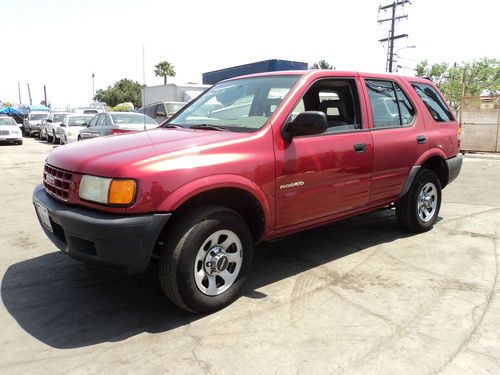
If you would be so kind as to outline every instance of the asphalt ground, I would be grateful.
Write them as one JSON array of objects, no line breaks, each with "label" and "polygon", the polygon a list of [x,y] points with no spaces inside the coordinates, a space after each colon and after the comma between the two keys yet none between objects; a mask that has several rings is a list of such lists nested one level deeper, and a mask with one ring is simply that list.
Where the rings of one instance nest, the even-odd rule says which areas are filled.
[{"label": "asphalt ground", "polygon": [[460,177],[444,191],[439,221],[430,232],[415,235],[399,229],[393,210],[380,211],[329,225],[261,245],[257,249],[251,278],[241,298],[222,311],[206,316],[193,315],[175,308],[162,295],[154,263],[143,276],[127,277],[88,267],[58,251],[44,235],[36,219],[31,199],[33,189],[41,180],[44,159],[54,145],[25,137],[23,146],[0,146],[0,269],[1,291],[0,316],[0,374],[122,373],[147,374],[419,374],[437,373],[454,374],[500,374],[500,284],[498,278],[500,226],[500,158],[489,155],[466,156]]}]

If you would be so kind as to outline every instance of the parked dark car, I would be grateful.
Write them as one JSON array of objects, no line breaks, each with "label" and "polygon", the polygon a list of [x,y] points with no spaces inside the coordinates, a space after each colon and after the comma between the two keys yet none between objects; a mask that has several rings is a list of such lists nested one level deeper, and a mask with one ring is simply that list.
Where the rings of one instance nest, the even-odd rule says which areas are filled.
[{"label": "parked dark car", "polygon": [[78,140],[81,140],[123,133],[150,129],[158,127],[158,124],[150,117],[144,114],[125,112],[127,113],[120,112],[106,113],[101,113],[93,118],[79,133]]},{"label": "parked dark car", "polygon": [[146,106],[138,110],[139,113],[144,113],[151,117],[159,124],[161,124],[165,121],[171,117],[181,109],[188,103],[185,102],[161,102],[157,103],[154,103]]}]

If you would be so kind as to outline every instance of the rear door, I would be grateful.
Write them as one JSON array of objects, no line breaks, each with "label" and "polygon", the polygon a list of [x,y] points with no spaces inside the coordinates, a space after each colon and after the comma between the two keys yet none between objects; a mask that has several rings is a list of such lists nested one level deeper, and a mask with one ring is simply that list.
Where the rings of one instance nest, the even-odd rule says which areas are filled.
[{"label": "rear door", "polygon": [[404,84],[398,80],[373,78],[365,77],[364,82],[364,89],[366,90],[367,106],[370,113],[370,124],[374,147],[373,174],[370,202],[375,202],[395,198],[399,195],[411,169],[415,164],[419,156],[429,148],[423,120],[417,112],[417,108],[403,88]]}]

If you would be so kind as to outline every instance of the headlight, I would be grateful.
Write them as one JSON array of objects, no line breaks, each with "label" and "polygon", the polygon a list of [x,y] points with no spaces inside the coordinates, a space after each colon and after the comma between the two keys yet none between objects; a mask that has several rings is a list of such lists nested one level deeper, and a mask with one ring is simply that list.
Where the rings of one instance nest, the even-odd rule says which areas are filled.
[{"label": "headlight", "polygon": [[14,130],[10,130],[10,134],[12,135],[19,134],[20,132],[20,130],[18,129],[12,129]]},{"label": "headlight", "polygon": [[107,204],[113,204],[126,205],[132,203],[135,197],[136,189],[136,184],[134,180],[124,179],[114,179],[98,177],[94,176],[84,175],[80,183],[79,192],[79,197],[82,199],[98,203]]}]

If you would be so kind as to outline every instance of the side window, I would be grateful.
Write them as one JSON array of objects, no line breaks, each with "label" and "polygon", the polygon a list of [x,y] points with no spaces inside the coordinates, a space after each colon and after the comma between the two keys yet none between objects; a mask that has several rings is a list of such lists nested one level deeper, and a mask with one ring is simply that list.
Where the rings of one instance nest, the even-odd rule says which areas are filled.
[{"label": "side window", "polygon": [[101,114],[98,119],[96,125],[97,127],[104,126],[105,122],[105,115],[103,114]]},{"label": "side window", "polygon": [[161,110],[158,105],[155,104],[145,108],[145,114],[154,119],[156,117],[157,109]]},{"label": "side window", "polygon": [[328,127],[327,132],[345,131],[361,129],[361,119],[358,94],[355,79],[323,79],[312,84],[302,98],[298,101],[291,114],[292,121],[299,113],[306,111],[320,111],[324,112],[327,118]]},{"label": "side window", "polygon": [[413,83],[412,85],[415,90],[429,111],[434,120],[438,122],[444,122],[453,121],[453,116],[449,110],[447,106],[440,96],[432,86],[427,84],[421,83]]},{"label": "side window", "polygon": [[89,123],[90,128],[91,127],[95,126],[97,121],[99,117],[100,116],[96,116],[94,117],[93,117]]},{"label": "side window", "polygon": [[408,98],[401,88],[396,84],[390,81],[376,80],[367,80],[365,81],[372,110],[374,128],[389,127],[398,127],[410,124],[412,123],[415,115],[415,111],[412,106]]}]

